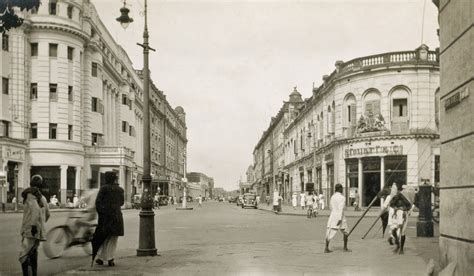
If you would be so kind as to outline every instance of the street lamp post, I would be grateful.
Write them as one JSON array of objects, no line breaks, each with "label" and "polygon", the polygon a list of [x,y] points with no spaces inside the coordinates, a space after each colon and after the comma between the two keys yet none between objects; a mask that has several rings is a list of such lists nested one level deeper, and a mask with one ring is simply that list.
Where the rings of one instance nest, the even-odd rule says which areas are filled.
[{"label": "street lamp post", "polygon": [[[144,21],[143,44],[136,43],[143,48],[143,55],[144,59],[143,68],[143,75],[144,97],[143,101],[144,107],[144,116],[143,133],[144,137],[143,146],[144,157],[143,165],[144,169],[142,178],[143,184],[143,192],[141,204],[139,231],[139,246],[137,250],[137,256],[154,256],[158,255],[155,245],[155,231],[153,205],[153,198],[150,191],[152,178],[151,179],[150,144],[150,119],[149,96],[149,50],[156,51],[149,47],[149,38],[147,22],[147,0],[144,0]],[[124,1],[124,7],[120,9],[122,15],[117,19],[121,24],[125,29],[133,20],[128,15],[129,10],[126,6]]]}]

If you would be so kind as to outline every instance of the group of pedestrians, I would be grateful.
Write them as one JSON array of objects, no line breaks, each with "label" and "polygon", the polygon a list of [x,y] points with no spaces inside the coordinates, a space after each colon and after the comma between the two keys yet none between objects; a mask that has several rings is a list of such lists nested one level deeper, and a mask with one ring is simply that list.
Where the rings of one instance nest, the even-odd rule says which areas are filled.
[{"label": "group of pedestrians", "polygon": [[[322,194],[321,192],[318,196],[317,193],[313,192],[309,195],[305,195],[307,194],[303,192],[300,195],[300,206],[304,211],[307,205],[309,209],[310,208],[323,210],[325,209],[325,200],[323,192]],[[297,210],[298,204],[298,196],[295,192],[292,195],[292,203],[293,209]]]},{"label": "group of pedestrians", "polygon": [[[95,218],[95,210],[98,213],[98,224],[92,239],[93,255],[93,261],[96,256],[95,262],[102,266],[106,261],[110,267],[115,265],[114,258],[118,237],[124,235],[124,225],[121,207],[124,203],[124,190],[117,184],[117,177],[115,172],[110,171],[105,173],[105,179],[106,183],[100,189],[96,195],[92,190],[84,197],[88,202],[88,214],[82,219],[90,220]],[[24,207],[22,223],[20,231],[21,239],[21,245],[19,259],[24,276],[32,275],[34,276],[38,274],[38,248],[41,242],[46,240],[46,223],[50,217],[50,212],[48,203],[45,197],[41,192],[43,184],[43,178],[39,175],[34,175],[31,179],[30,186],[23,191],[21,195]],[[96,210],[91,209],[94,205]]]}]

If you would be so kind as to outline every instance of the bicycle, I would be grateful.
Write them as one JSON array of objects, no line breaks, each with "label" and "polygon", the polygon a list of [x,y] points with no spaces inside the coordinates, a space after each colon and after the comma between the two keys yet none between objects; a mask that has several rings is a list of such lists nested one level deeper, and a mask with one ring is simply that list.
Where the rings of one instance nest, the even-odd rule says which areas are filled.
[{"label": "bicycle", "polygon": [[315,209],[310,205],[307,211],[307,218],[317,217],[318,213],[316,209]]},{"label": "bicycle", "polygon": [[[79,220],[85,216],[68,216],[65,224],[57,226],[48,231],[46,236],[46,240],[43,245],[43,251],[48,258],[53,259],[61,257],[65,250],[73,246],[81,246],[87,255],[91,255],[92,253],[91,240],[97,225],[98,224],[86,222]],[[79,233],[83,234],[79,237],[75,237]],[[88,211],[79,211],[82,213],[88,213]]]}]

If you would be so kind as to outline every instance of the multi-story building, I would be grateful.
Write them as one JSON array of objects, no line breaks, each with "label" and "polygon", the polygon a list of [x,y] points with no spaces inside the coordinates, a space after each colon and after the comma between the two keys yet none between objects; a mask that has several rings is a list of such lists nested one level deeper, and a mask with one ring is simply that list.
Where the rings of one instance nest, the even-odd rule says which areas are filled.
[{"label": "multi-story building", "polygon": [[310,98],[298,101],[298,105],[288,105],[288,119],[284,128],[284,182],[289,184],[288,194],[301,191],[323,193],[327,201],[334,192],[335,183],[343,183],[348,205],[357,189],[361,202],[365,207],[385,184],[418,185],[422,180],[434,183],[439,181],[439,141],[437,112],[438,106],[435,100],[435,94],[439,87],[439,64],[436,52],[430,51],[425,44],[414,51],[396,52],[358,58],[345,62],[336,62],[336,70],[328,76],[324,76],[322,85],[314,89]]},{"label": "multi-story building", "polygon": [[262,199],[267,195],[273,198],[274,191],[278,191],[282,196],[284,200],[290,200],[290,179],[285,177],[284,158],[285,152],[284,147],[285,143],[284,136],[284,131],[290,121],[296,116],[299,109],[303,102],[301,95],[295,87],[293,91],[290,95],[288,101],[284,103],[275,117],[272,117],[269,127],[263,133],[254,150],[254,172],[255,178],[253,183],[253,188]]},{"label": "multi-story building", "polygon": [[[38,174],[44,178],[43,192],[47,198],[55,194],[64,203],[87,188],[89,182],[94,188],[101,185],[105,171],[112,170],[118,172],[120,185],[125,189],[126,200],[130,201],[131,195],[142,190],[141,177],[143,170],[143,84],[140,71],[135,71],[127,54],[114,40],[102,22],[91,1],[65,0],[61,1],[46,1],[36,10],[23,14],[25,20],[22,26],[2,35],[1,70],[3,94],[0,98],[0,143],[1,155],[0,170],[7,175],[9,201],[27,187],[31,175]],[[155,144],[155,150],[162,154],[161,171],[154,171],[159,175],[170,176],[170,181],[178,181],[184,175],[182,166],[177,165],[186,161],[186,130],[184,110],[178,107],[173,111],[161,92],[163,109],[152,109],[151,118],[158,117],[162,119],[163,128],[155,128],[153,134],[161,138],[162,144]],[[170,157],[164,160],[165,153]],[[166,144],[172,145],[168,150]],[[153,91],[158,90],[152,85]]]},{"label": "multi-story building", "polygon": [[193,197],[202,196],[206,198],[212,198],[212,190],[214,187],[214,182],[213,178],[208,176],[203,173],[197,172],[190,172],[188,173],[187,174],[187,178],[189,185],[190,189],[188,189],[188,195],[192,196]]},{"label": "multi-story building", "polygon": [[453,263],[455,267],[454,275],[470,275],[474,269],[474,264],[472,256],[474,251],[474,228],[472,224],[474,217],[472,210],[474,209],[474,172],[473,168],[474,156],[474,101],[473,97],[474,85],[474,15],[474,6],[472,1],[456,0],[452,1],[440,0],[431,0],[439,8],[439,29],[441,70],[440,101],[440,127],[442,159],[440,168],[443,172],[441,176],[440,211],[441,215],[439,233],[440,254],[441,268]]}]

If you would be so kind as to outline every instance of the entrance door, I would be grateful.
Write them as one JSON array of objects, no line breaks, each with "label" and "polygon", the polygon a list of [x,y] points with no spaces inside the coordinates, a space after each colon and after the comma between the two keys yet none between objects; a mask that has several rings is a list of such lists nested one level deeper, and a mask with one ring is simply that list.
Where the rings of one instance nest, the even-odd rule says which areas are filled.
[{"label": "entrance door", "polygon": [[329,200],[330,198],[334,193],[334,165],[330,164],[332,165],[327,165],[327,180],[329,191],[328,195],[326,198],[326,200]]},{"label": "entrance door", "polygon": [[[368,206],[372,200],[376,197],[377,194],[380,190],[380,158],[376,157],[378,158],[373,158],[363,159],[363,191],[362,206]],[[380,202],[378,200],[373,206],[380,206]]]}]

